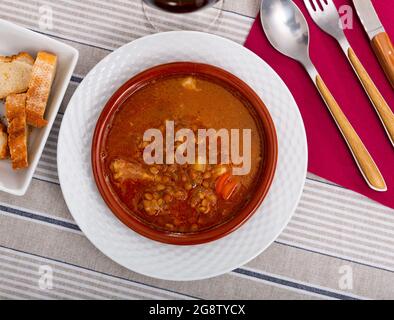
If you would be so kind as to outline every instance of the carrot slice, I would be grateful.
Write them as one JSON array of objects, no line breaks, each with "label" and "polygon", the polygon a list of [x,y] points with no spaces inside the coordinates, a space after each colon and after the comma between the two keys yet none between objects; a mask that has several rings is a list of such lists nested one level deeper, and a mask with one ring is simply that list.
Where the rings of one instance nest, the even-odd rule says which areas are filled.
[{"label": "carrot slice", "polygon": [[216,186],[215,184],[216,193],[220,195],[222,194],[223,188],[228,181],[229,180],[231,179],[231,174],[229,173],[225,173],[217,179]]},{"label": "carrot slice", "polygon": [[238,186],[238,182],[233,180],[231,181],[229,181],[223,188],[222,192],[222,196],[224,200],[229,200]]},{"label": "carrot slice", "polygon": [[232,195],[235,191],[237,188],[239,184],[237,180],[229,173],[225,173],[225,174],[219,177],[216,183],[215,190],[216,188],[216,193],[221,196],[225,200],[226,200],[230,199]]}]

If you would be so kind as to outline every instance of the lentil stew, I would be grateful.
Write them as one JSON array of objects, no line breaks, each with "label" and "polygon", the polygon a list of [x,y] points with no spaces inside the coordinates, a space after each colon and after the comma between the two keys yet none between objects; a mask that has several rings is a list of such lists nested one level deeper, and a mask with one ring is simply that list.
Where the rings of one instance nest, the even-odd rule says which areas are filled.
[{"label": "lentil stew", "polygon": [[[251,215],[262,199],[262,188],[264,196],[271,182],[276,162],[276,137],[267,132],[266,124],[261,119],[261,113],[237,86],[227,81],[225,76],[221,78],[198,71],[193,63],[193,72],[184,72],[184,68],[157,76],[130,89],[130,84],[110,103],[118,106],[106,114],[99,135],[96,130],[94,141],[98,141],[99,146],[93,150],[93,164],[97,181],[97,171],[104,177],[106,192],[102,192],[98,183],[101,192],[113,211],[123,210],[123,216],[127,215],[151,231],[143,233],[140,227],[137,231],[156,240],[180,244],[194,244],[196,239],[190,242],[186,239],[196,234],[209,233],[233,221],[234,225],[223,234],[230,232],[237,227]],[[195,156],[195,163],[147,164],[144,158],[144,151],[153,142],[144,140],[144,133],[149,129],[154,128],[159,130],[164,138],[169,135],[167,124],[171,120],[174,124],[175,132],[185,128],[190,129],[197,138],[200,129],[227,129],[252,130],[250,150],[251,160],[250,171],[244,175],[233,175],[233,168],[241,165],[230,162],[221,163],[223,153],[220,138],[216,147],[217,163],[206,163]],[[175,141],[171,150],[175,150],[185,142],[186,138]],[[108,201],[108,193],[116,201],[118,209],[114,210],[112,200]],[[211,241],[216,236],[210,235],[200,242]],[[197,150],[200,141],[196,138],[192,143]],[[152,237],[153,233],[160,233],[162,237]],[[238,217],[244,210],[249,211],[242,217]],[[240,141],[240,151],[245,142]],[[181,241],[165,239],[171,237]],[[164,158],[169,150],[165,149]]]}]

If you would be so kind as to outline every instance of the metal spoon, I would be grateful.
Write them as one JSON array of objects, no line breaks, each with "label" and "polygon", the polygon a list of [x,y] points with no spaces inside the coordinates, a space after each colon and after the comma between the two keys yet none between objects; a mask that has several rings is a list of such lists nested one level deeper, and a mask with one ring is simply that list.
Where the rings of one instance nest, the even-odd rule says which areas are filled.
[{"label": "metal spoon", "polygon": [[326,105],[346,142],[362,175],[370,188],[374,190],[382,192],[387,191],[387,187],[384,179],[376,164],[370,154],[329,90],[322,79],[312,62],[309,55],[309,30],[308,25],[302,13],[292,0],[262,0],[260,14],[263,28],[270,42],[274,48],[283,54],[296,60],[303,64],[326,104]]}]

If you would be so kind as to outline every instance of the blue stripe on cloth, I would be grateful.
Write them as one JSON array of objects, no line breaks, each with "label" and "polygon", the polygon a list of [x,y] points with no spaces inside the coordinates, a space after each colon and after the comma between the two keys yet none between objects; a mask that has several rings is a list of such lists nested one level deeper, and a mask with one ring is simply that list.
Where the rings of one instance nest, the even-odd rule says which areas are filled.
[{"label": "blue stripe on cloth", "polygon": [[[52,224],[59,225],[65,227],[71,226],[71,229],[80,231],[79,227],[75,224],[65,222],[52,218],[44,217],[38,214],[34,214],[23,211],[16,209],[3,206],[0,206],[0,210],[17,215],[23,216],[29,218],[46,222]],[[326,256],[332,258],[339,259],[344,261],[371,268],[392,273],[394,273],[394,271],[389,269],[376,266],[364,263],[349,259],[312,250],[293,245],[287,244],[279,241],[275,241],[275,243],[281,245],[297,249],[303,251],[321,255]],[[37,178],[34,178],[40,181],[48,182],[48,181]],[[59,185],[58,183],[50,182],[51,183]]]},{"label": "blue stripe on cloth", "polygon": [[0,245],[0,248],[2,248],[31,256],[40,258],[59,263],[78,268],[88,271],[103,275],[114,278],[115,279],[123,280],[128,282],[137,284],[156,289],[161,290],[167,292],[178,294],[178,295],[187,297],[198,300],[202,300],[201,298],[187,294],[182,293],[172,290],[148,284],[122,277],[91,269],[64,261],[40,255],[27,252],[22,250],[11,248],[6,246]]},{"label": "blue stripe on cloth", "polygon": [[[354,299],[354,298],[332,292],[309,286],[302,285],[295,282],[290,281],[282,279],[243,269],[239,267],[239,269],[234,270],[234,272],[256,278],[283,285],[289,287],[291,287],[331,297],[341,299]],[[79,227],[75,224],[70,223],[59,220],[54,218],[50,218],[20,210],[0,205],[0,210],[6,212],[21,216],[31,218],[29,219],[37,220],[71,229],[80,231]]]},{"label": "blue stripe on cloth", "polygon": [[81,231],[79,227],[75,224],[67,222],[53,218],[47,217],[37,214],[28,212],[13,208],[7,207],[3,205],[0,205],[0,211],[3,211],[12,214],[36,220],[63,227],[74,230]]},{"label": "blue stripe on cloth", "polygon": [[324,289],[319,288],[308,285],[301,284],[296,282],[283,279],[269,275],[264,274],[260,272],[251,271],[246,269],[239,268],[233,271],[233,272],[255,278],[278,284],[283,286],[290,287],[301,290],[321,295],[337,299],[344,300],[358,300],[360,299],[346,295],[338,293]]},{"label": "blue stripe on cloth", "polygon": [[71,80],[72,82],[81,83],[83,79],[83,78],[73,75],[71,78]]},{"label": "blue stripe on cloth", "polygon": [[46,180],[41,178],[35,177],[33,175],[33,179],[36,180],[47,183],[53,184],[57,186],[61,186],[60,185],[58,182]]}]

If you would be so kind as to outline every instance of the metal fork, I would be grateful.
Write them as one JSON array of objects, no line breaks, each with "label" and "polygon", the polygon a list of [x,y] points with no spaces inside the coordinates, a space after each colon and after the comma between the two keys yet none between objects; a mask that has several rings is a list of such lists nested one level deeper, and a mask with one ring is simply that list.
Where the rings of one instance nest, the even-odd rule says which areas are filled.
[{"label": "metal fork", "polygon": [[305,5],[314,22],[324,31],[336,39],[347,57],[371,101],[380,119],[393,146],[394,146],[394,114],[364,67],[358,58],[356,54],[350,45],[344,33],[338,12],[332,0],[304,0]]}]

